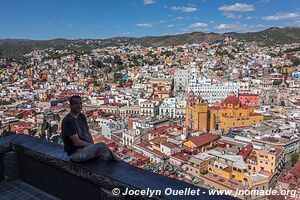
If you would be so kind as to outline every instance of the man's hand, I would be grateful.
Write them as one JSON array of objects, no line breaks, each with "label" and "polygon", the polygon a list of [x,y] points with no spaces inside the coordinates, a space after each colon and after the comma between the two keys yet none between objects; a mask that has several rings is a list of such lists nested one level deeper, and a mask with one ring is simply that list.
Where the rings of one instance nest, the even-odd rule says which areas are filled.
[{"label": "man's hand", "polygon": [[69,136],[74,146],[79,147],[84,147],[89,145],[91,144],[82,140],[78,137],[78,134],[74,134],[74,135]]}]

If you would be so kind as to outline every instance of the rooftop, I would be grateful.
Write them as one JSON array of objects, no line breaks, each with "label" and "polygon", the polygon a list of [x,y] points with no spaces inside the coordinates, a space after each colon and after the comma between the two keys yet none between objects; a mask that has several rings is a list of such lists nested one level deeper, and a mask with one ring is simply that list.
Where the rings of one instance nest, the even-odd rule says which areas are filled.
[{"label": "rooftop", "polygon": [[229,96],[221,103],[226,104],[240,104],[240,101],[238,97],[234,96]]},{"label": "rooftop", "polygon": [[194,143],[197,147],[201,147],[201,146],[209,144],[209,143],[214,141],[220,138],[220,135],[217,135],[205,133],[203,134],[202,134],[198,136],[194,136],[190,138],[191,142]]}]

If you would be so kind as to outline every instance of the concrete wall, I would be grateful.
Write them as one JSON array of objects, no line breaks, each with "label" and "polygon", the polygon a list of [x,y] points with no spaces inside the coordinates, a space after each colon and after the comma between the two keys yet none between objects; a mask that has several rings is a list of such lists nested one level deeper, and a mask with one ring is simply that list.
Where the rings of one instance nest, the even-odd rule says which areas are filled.
[{"label": "concrete wall", "polygon": [[[132,166],[125,162],[109,161],[104,161],[99,159],[95,159],[84,163],[76,163],[70,162],[69,158],[63,150],[63,146],[37,138],[26,135],[16,135],[11,138],[0,138],[0,151],[3,143],[10,147],[9,152],[6,151],[4,157],[4,170],[0,170],[3,179],[3,172],[13,175],[17,174],[20,180],[59,198],[68,200],[71,199],[77,200],[82,199],[96,200],[109,199],[161,199],[180,200],[183,196],[173,195],[169,195],[156,196],[152,198],[148,196],[121,196],[113,196],[112,191],[113,188],[119,188],[122,193],[127,189],[132,190],[159,190],[163,191],[170,187],[175,191],[188,189],[206,191],[206,195],[195,196],[191,195],[184,196],[184,199],[191,200],[230,200],[235,198],[228,196],[209,196],[207,190],[181,181],[157,174]],[[7,162],[15,166],[6,166]],[[0,161],[2,160],[3,154],[0,153]],[[3,166],[3,162],[0,162],[0,167]]]}]

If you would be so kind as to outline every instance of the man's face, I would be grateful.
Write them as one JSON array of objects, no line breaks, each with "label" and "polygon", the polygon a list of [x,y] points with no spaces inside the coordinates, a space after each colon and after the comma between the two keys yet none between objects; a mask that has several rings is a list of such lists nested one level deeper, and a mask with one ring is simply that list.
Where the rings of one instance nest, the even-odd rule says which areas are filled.
[{"label": "man's face", "polygon": [[76,98],[72,100],[74,101],[72,102],[74,103],[70,104],[70,108],[72,112],[76,113],[80,113],[82,109],[82,99],[80,98]]}]

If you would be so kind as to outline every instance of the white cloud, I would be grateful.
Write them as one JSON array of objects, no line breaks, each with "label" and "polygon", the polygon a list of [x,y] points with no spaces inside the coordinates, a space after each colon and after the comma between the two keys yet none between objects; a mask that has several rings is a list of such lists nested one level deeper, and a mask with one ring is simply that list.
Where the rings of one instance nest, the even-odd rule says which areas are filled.
[{"label": "white cloud", "polygon": [[184,18],[180,16],[179,17],[173,18],[172,21],[183,20]]},{"label": "white cloud", "polygon": [[170,9],[173,11],[188,12],[193,12],[197,11],[197,8],[196,7],[188,6],[182,6],[184,7],[176,6],[172,6]]},{"label": "white cloud", "polygon": [[233,13],[229,12],[223,12],[225,13],[221,13],[226,17],[232,19],[238,19],[242,17],[242,15],[237,15]]},{"label": "white cloud", "polygon": [[299,21],[295,21],[294,24],[296,25],[300,25],[300,19]]},{"label": "white cloud", "polygon": [[123,36],[134,35],[135,35],[135,33],[129,32],[124,32],[117,35]]},{"label": "white cloud", "polygon": [[297,21],[289,21],[286,23],[285,23],[283,27],[300,27],[300,20],[295,20]]},{"label": "white cloud", "polygon": [[161,20],[153,22],[155,24],[163,24],[169,22],[165,20]]},{"label": "white cloud", "polygon": [[288,19],[292,19],[300,17],[300,14],[298,13],[275,13],[277,14],[273,15],[262,17],[262,19],[267,20],[281,20]]},{"label": "white cloud", "polygon": [[197,22],[199,23],[194,23],[189,26],[189,28],[196,29],[202,28],[206,28],[209,26],[205,23]]},{"label": "white cloud", "polygon": [[165,27],[169,28],[173,28],[175,26],[172,24],[170,24]]},{"label": "white cloud", "polygon": [[206,23],[198,22],[196,23],[191,24],[184,30],[193,31],[209,31],[208,24]]},{"label": "white cloud", "polygon": [[68,23],[67,26],[67,28],[73,28],[73,23]]},{"label": "white cloud", "polygon": [[157,2],[153,0],[144,0],[144,4],[148,5],[149,4],[153,4]]},{"label": "white cloud", "polygon": [[136,24],[136,26],[145,28],[149,28],[152,27],[152,24],[146,23],[138,23],[140,24]]},{"label": "white cloud", "polygon": [[219,24],[219,25],[214,28],[217,28],[219,30],[231,30],[240,28],[241,24],[237,23],[234,23],[230,24]]},{"label": "white cloud", "polygon": [[265,4],[266,3],[270,3],[270,0],[260,0],[260,3]]},{"label": "white cloud", "polygon": [[254,5],[250,4],[236,3],[237,4],[229,5],[224,5],[218,8],[220,11],[233,12],[245,12],[254,11]]},{"label": "white cloud", "polygon": [[215,28],[222,32],[229,32],[233,31],[238,32],[252,32],[261,30],[266,28],[266,26],[265,25],[257,24],[259,25],[254,25],[242,24],[238,22],[234,22],[236,23],[220,24],[217,26]]}]

